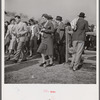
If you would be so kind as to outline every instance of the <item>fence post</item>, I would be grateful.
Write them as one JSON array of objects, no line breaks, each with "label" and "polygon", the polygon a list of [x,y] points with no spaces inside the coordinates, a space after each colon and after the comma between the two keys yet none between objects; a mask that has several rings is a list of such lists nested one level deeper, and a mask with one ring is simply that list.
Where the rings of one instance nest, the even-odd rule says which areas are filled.
[{"label": "fence post", "polygon": [[68,60],[68,27],[66,27],[65,30],[66,41],[65,45],[66,43],[66,55],[65,57],[66,61],[67,64]]}]

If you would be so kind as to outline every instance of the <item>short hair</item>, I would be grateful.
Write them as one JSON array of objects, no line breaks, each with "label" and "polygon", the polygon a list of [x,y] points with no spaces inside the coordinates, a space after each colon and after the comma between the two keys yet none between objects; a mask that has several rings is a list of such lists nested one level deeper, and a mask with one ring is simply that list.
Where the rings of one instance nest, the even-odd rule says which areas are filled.
[{"label": "short hair", "polygon": [[12,17],[10,20],[10,24],[12,21],[15,21],[14,17],[13,19]]},{"label": "short hair", "polygon": [[32,19],[29,19],[29,23],[32,22],[33,22],[34,25],[35,23],[36,22]]},{"label": "short hair", "polygon": [[18,17],[16,18],[20,19],[22,18],[18,15],[16,15],[15,18]]},{"label": "short hair", "polygon": [[34,20],[33,19],[29,19],[29,22],[34,22]]}]

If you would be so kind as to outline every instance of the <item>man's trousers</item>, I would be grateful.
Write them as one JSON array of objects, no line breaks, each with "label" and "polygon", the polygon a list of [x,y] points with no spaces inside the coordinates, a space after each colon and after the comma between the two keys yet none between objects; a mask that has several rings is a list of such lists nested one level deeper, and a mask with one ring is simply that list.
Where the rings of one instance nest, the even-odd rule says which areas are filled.
[{"label": "man's trousers", "polygon": [[73,41],[73,50],[72,61],[71,63],[75,69],[76,68],[81,64],[81,60],[83,49],[84,51],[84,46],[85,42],[83,41]]},{"label": "man's trousers", "polygon": [[20,41],[18,42],[17,51],[14,57],[14,60],[19,60],[20,55],[22,55],[22,60],[26,59],[24,52],[24,47],[23,49],[24,45],[24,42],[22,41]]}]

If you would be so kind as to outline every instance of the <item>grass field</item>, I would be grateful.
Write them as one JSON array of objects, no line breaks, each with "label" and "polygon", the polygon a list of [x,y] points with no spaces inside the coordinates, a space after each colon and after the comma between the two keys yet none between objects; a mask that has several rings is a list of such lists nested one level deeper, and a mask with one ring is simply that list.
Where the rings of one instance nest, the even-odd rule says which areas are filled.
[{"label": "grass field", "polygon": [[[68,64],[57,64],[57,62],[54,66],[45,68],[43,67],[39,67],[39,62],[40,64],[41,58],[39,57],[35,57],[37,58],[34,58],[22,63],[12,64],[9,62],[11,61],[7,62],[6,61],[5,70],[5,83],[10,84],[25,84],[23,83],[28,84],[95,84],[96,82],[96,66],[95,64],[85,63],[83,64],[82,68],[76,71],[75,72],[70,69]],[[95,56],[94,56],[94,60],[93,58],[92,56],[92,61],[93,59],[94,61],[95,60]]]}]

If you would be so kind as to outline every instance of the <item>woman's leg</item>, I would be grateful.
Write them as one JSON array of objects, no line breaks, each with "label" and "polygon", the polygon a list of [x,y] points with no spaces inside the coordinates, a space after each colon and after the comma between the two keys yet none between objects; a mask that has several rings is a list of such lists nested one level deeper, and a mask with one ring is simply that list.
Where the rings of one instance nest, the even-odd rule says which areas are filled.
[{"label": "woman's leg", "polygon": [[51,56],[49,56],[50,63],[48,64],[53,64],[53,57]]},{"label": "woman's leg", "polygon": [[42,63],[39,65],[42,67],[46,67],[46,63],[45,56],[44,54],[41,54],[42,58]]},{"label": "woman's leg", "polygon": [[43,54],[41,54],[42,58],[42,62],[43,64],[46,60],[45,59],[45,55]]},{"label": "woman's leg", "polygon": [[30,40],[30,58],[33,54],[33,40]]}]

